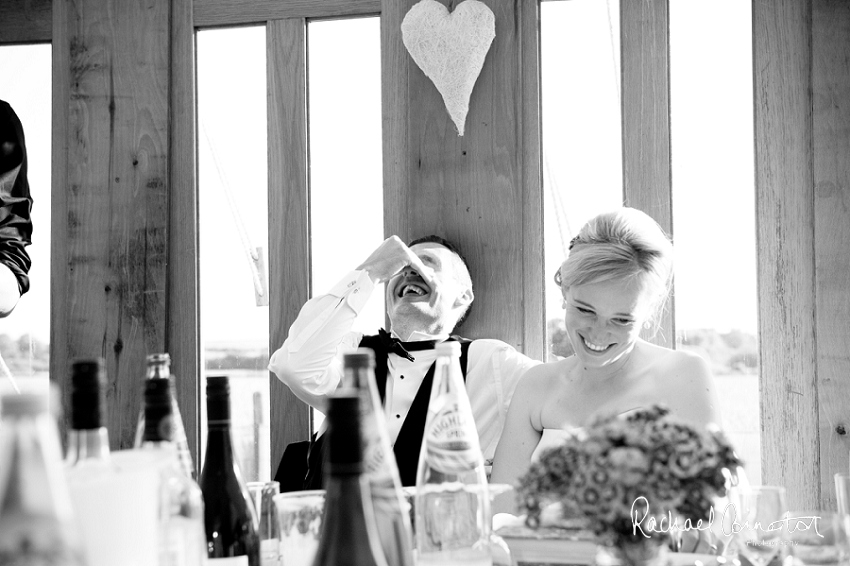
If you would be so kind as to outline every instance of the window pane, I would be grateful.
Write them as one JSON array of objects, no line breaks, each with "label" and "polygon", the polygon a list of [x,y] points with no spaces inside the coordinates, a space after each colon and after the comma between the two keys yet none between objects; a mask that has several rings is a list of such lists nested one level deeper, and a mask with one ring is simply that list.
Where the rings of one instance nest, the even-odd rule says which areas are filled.
[{"label": "window pane", "polygon": [[28,180],[33,203],[31,218],[33,225],[32,244],[26,248],[32,262],[30,273],[30,289],[19,301],[14,311],[8,317],[0,319],[0,353],[12,377],[0,365],[0,393],[20,388],[46,389],[48,385],[50,321],[50,294],[51,180],[52,50],[49,44],[39,45],[0,46],[0,77],[17,79],[0,81],[0,98],[10,104],[22,123],[27,151],[28,167]]},{"label": "window pane", "polygon": [[[241,27],[197,32],[200,267],[201,331],[205,375],[226,375],[230,377],[232,418],[236,453],[245,481],[269,480],[270,473],[268,341],[269,323],[267,266],[268,216],[265,27]],[[201,385],[202,443],[205,447],[206,424],[205,381]]]},{"label": "window pane", "polygon": [[546,2],[541,4],[541,33],[542,119],[546,301],[549,353],[564,357],[573,352],[563,331],[562,297],[552,278],[567,255],[568,243],[586,221],[594,215],[622,205],[622,168],[621,145],[619,5],[616,1],[572,0],[568,2]]},{"label": "window pane", "polygon": [[670,1],[671,58],[671,120],[674,233],[676,246],[676,310],[677,347],[696,351],[708,359],[716,377],[725,429],[745,460],[750,481],[760,483],[756,260],[752,93],[752,35],[750,3],[723,0],[708,11],[687,0]]},{"label": "window pane", "polygon": [[[310,22],[308,26],[308,66],[312,288],[313,295],[326,293],[348,271],[359,265],[384,238],[383,214],[380,63],[380,19],[366,18]],[[384,323],[383,288],[375,290],[353,329],[366,333],[375,333]],[[319,426],[323,415],[317,412],[314,416],[314,429]]]}]

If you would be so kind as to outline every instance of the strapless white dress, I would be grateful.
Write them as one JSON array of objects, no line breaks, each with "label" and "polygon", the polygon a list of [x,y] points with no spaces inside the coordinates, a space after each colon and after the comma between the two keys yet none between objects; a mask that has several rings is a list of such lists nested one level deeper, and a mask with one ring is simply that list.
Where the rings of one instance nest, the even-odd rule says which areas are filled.
[{"label": "strapless white dress", "polygon": [[[567,439],[576,435],[582,434],[584,428],[579,426],[564,428],[544,428],[540,440],[534,450],[531,457],[531,462],[536,462],[543,451],[549,448],[561,445]],[[616,416],[622,417],[642,408],[636,407],[622,412]]]}]

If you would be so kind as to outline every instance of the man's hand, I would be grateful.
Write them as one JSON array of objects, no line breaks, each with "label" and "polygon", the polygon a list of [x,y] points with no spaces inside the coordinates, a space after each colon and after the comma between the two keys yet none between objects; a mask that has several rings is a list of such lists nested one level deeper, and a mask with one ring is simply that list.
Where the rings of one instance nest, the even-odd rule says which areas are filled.
[{"label": "man's hand", "polygon": [[357,269],[365,270],[373,281],[377,283],[384,283],[408,266],[412,267],[430,287],[434,285],[433,270],[423,264],[419,257],[410,250],[397,236],[393,235],[385,240]]}]

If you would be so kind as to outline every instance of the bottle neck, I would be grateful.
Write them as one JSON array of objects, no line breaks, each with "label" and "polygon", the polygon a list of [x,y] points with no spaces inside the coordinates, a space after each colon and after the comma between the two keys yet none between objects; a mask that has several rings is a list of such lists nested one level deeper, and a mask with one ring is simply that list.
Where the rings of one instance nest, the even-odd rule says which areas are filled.
[{"label": "bottle neck", "polygon": [[226,420],[217,420],[208,422],[207,444],[205,453],[204,468],[209,464],[226,464],[233,461],[233,452],[230,419]]},{"label": "bottle neck", "polygon": [[110,452],[107,429],[104,427],[93,429],[70,429],[68,437],[68,446],[66,462],[71,465],[84,460],[108,460],[110,456]]}]

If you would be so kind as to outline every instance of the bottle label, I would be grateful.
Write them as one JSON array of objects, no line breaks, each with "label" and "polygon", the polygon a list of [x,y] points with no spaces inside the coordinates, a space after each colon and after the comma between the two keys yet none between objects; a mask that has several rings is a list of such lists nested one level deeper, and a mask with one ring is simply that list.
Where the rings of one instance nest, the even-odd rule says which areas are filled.
[{"label": "bottle label", "polygon": [[448,474],[460,474],[474,469],[482,457],[480,451],[475,425],[470,415],[462,410],[456,399],[450,399],[443,406],[432,421],[426,437],[426,457],[429,465],[436,470]]},{"label": "bottle label", "polygon": [[236,557],[216,558],[208,558],[206,564],[212,564],[216,566],[249,566],[249,561],[248,556],[240,556]]}]

